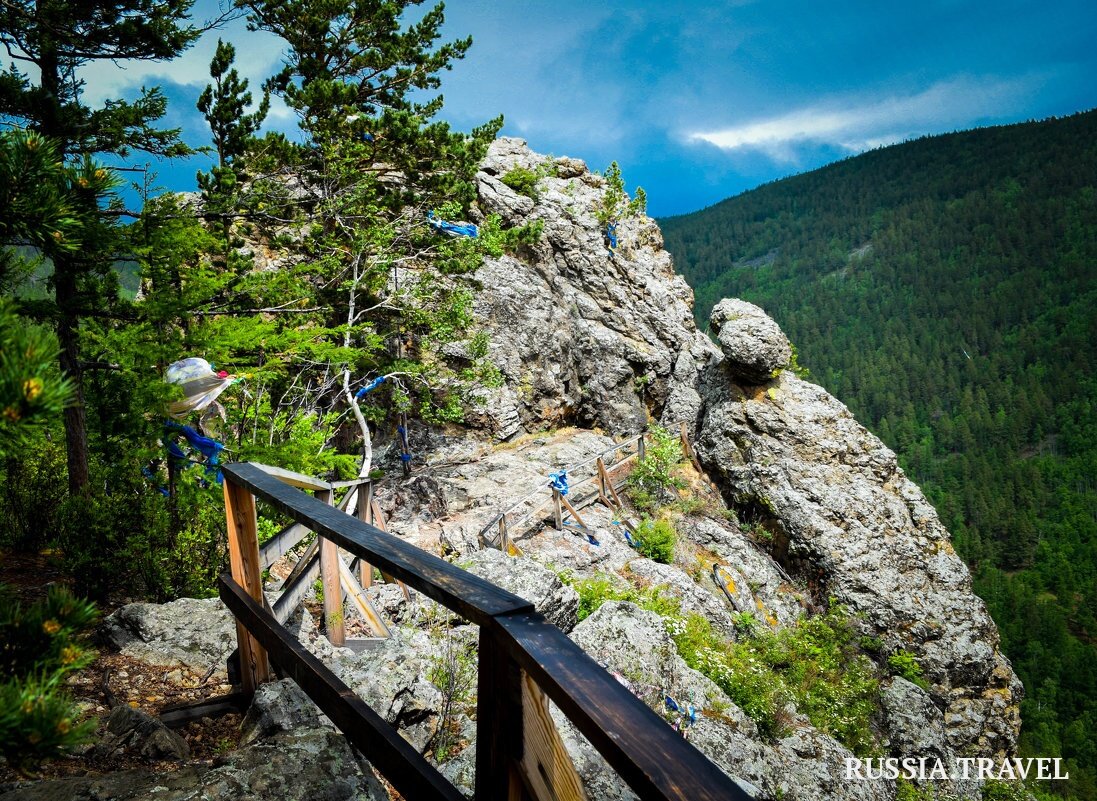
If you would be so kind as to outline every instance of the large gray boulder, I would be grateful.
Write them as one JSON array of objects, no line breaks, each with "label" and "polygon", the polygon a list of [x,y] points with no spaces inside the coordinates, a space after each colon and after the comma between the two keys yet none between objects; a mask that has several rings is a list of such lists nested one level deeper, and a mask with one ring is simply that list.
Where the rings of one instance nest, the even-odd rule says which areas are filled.
[{"label": "large gray boulder", "polygon": [[169,666],[184,666],[200,672],[213,668],[217,672],[224,673],[226,659],[236,646],[236,628],[231,614],[218,599],[185,599],[163,604],[133,603],[120,608],[104,620],[101,629],[107,641],[123,654],[150,664]]},{"label": "large gray boulder", "polygon": [[468,571],[497,585],[533,603],[537,612],[541,613],[549,621],[565,632],[571,631],[578,621],[579,595],[573,588],[564,584],[557,574],[528,558],[511,558],[494,549],[485,549],[471,554],[465,567]]},{"label": "large gray boulder", "polygon": [[780,370],[789,364],[791,357],[791,345],[780,327],[757,306],[739,299],[723,299],[713,309],[710,316],[710,324],[725,357],[725,367],[735,377],[749,384],[759,384],[767,382]]}]

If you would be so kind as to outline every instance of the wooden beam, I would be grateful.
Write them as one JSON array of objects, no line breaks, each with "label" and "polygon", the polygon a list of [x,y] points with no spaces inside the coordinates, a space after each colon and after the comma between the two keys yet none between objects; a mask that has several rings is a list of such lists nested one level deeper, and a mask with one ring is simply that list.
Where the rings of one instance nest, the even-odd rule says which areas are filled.
[{"label": "wooden beam", "polygon": [[497,637],[487,626],[480,628],[479,647],[475,786],[474,801],[522,801],[522,786],[517,774],[517,766],[522,757],[523,737],[523,713],[519,670]]},{"label": "wooden beam", "polygon": [[599,467],[606,487],[610,495],[618,510],[623,509],[624,505],[617,491],[606,467],[604,463],[600,463]]},{"label": "wooden beam", "polygon": [[525,781],[536,801],[588,801],[582,782],[570,757],[550,713],[548,697],[523,670],[521,684],[522,696],[523,752],[520,764]]},{"label": "wooden beam", "polygon": [[274,604],[273,611],[279,622],[284,624],[310,591],[316,579],[320,574],[320,565],[318,541],[314,542],[295,568],[296,575],[284,585],[282,592]]},{"label": "wooden beam", "polygon": [[[262,565],[265,570],[296,546],[310,531],[308,527],[300,523],[295,522],[284,528],[261,546],[260,552]],[[339,504],[337,508],[345,510],[353,492],[346,494]]]},{"label": "wooden beam", "polygon": [[479,625],[485,625],[496,615],[533,609],[529,602],[410,544],[333,508],[306,494],[284,485],[250,463],[235,463],[222,466],[227,480],[238,482],[266,502],[357,556],[364,558],[414,589]]},{"label": "wooden beam", "polygon": [[563,530],[562,496],[559,490],[555,488],[552,488],[554,512],[554,520],[556,530]]},{"label": "wooden beam", "polygon": [[[358,520],[368,524],[373,523],[372,503],[373,495],[373,486],[371,482],[358,490],[356,511]],[[370,588],[373,578],[373,569],[367,560],[359,558],[360,585],[364,588]]]},{"label": "wooden beam", "polygon": [[234,712],[245,713],[252,702],[253,694],[245,692],[234,692],[223,695],[186,703],[172,705],[162,708],[157,716],[162,723],[171,728],[179,728],[191,721],[207,717],[213,718]]},{"label": "wooden beam", "polygon": [[464,796],[455,788],[410,744],[390,725],[310,652],[226,574],[219,579],[220,597],[233,613],[275,657],[282,671],[296,682],[355,746],[404,798],[419,801],[465,801]]},{"label": "wooden beam", "polygon": [[[338,553],[338,546],[334,541],[319,535],[319,558],[321,578],[323,590],[323,611],[325,632],[330,642],[340,648],[345,640],[345,625],[342,587],[339,567],[342,563]],[[333,499],[333,491],[329,488],[314,491],[317,499],[330,506]]]},{"label": "wooden beam", "polygon": [[574,724],[640,798],[673,801],[752,801],[735,782],[599,665],[560,630],[548,624],[540,613],[517,613],[496,618],[498,642]]},{"label": "wooden beam", "polygon": [[[257,535],[257,519],[255,498],[247,488],[234,484],[231,479],[224,483],[230,566],[233,578],[253,600],[260,604],[264,601]],[[241,623],[237,622],[238,649],[240,657],[241,681],[245,692],[254,692],[258,685],[270,680],[270,668],[267,653]]]},{"label": "wooden beam", "polygon": [[353,574],[343,561],[342,558],[338,558],[339,572],[346,597],[352,602],[362,615],[376,636],[386,638],[391,636],[391,632],[369,599],[358,584]]},{"label": "wooden beam", "polygon": [[576,509],[569,501],[566,496],[560,495],[560,501],[568,510],[576,521],[585,529],[589,530],[589,529]]},{"label": "wooden beam", "polygon": [[261,465],[253,463],[268,475],[276,478],[286,484],[297,488],[318,491],[331,490],[332,486],[329,482],[311,476],[268,465]]}]

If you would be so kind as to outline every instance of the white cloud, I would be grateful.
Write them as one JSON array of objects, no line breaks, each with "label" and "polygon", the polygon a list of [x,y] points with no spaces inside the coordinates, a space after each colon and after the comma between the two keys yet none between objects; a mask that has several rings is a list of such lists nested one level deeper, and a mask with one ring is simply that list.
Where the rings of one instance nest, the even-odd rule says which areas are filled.
[{"label": "white cloud", "polygon": [[793,163],[797,160],[797,146],[807,144],[829,144],[854,152],[894,143],[917,135],[970,126],[981,119],[1006,113],[1015,106],[1020,96],[1034,90],[1035,79],[1002,80],[961,77],[938,83],[919,93],[903,96],[894,95],[875,99],[837,99],[795,110],[782,115],[729,127],[689,133],[686,137],[690,142],[705,142],[727,151],[748,150],[760,151],[776,162]]},{"label": "white cloud", "polygon": [[248,32],[243,19],[237,19],[217,30],[206,32],[197,43],[177,58],[166,62],[152,62],[129,60],[91,62],[80,70],[79,77],[86,81],[84,100],[91,106],[97,105],[105,100],[127,96],[140,87],[169,82],[187,86],[203,87],[210,82],[209,65],[215,52],[218,38],[234,43],[236,51],[235,66],[241,77],[248,79],[254,97],[258,99],[262,82],[276,70],[281,62],[282,41],[268,32]]}]

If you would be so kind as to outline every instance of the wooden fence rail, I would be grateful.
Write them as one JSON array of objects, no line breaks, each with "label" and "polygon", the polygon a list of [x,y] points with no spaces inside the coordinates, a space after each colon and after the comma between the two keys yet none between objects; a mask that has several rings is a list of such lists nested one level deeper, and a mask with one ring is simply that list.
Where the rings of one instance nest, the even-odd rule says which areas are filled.
[{"label": "wooden fence rail", "polygon": [[[621,513],[625,509],[609,471],[618,471],[632,460],[645,458],[650,429],[622,441],[579,463],[565,467],[563,471],[571,476],[588,467],[595,466],[594,472],[580,478],[569,480],[568,489],[574,499],[577,489],[596,481],[598,490],[583,501],[573,503],[547,479],[524,496],[496,513],[480,530],[478,535],[481,545],[496,547],[506,553],[517,556],[520,552],[514,540],[525,524],[538,522],[551,507],[555,528],[563,529],[565,510],[580,527],[586,528],[579,511],[590,502],[600,502],[615,512]],[[684,457],[700,468],[690,442],[687,423],[678,423],[679,439]],[[606,459],[634,447],[634,451],[607,465]],[[525,511],[526,504],[537,497],[533,510]],[[621,519],[623,526],[632,527],[627,519]]]},{"label": "wooden fence rail", "polygon": [[749,799],[742,789],[569,639],[519,597],[411,545],[281,480],[259,465],[241,463],[224,466],[232,574],[220,577],[220,596],[237,618],[243,683],[248,690],[271,678],[270,660],[304,690],[405,798],[454,801],[462,796],[430,763],[296,640],[265,605],[261,580],[261,562],[255,536],[255,502],[257,497],[333,545],[378,568],[479,626],[475,800],[482,801],[586,801],[586,795],[547,710],[550,698],[644,801],[737,801]]}]

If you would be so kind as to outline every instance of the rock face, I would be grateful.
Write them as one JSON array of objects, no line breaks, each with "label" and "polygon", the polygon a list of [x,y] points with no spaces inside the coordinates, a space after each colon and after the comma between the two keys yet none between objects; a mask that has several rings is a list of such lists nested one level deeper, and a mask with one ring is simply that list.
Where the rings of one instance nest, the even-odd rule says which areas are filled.
[{"label": "rock face", "polygon": [[219,757],[213,765],[185,765],[174,771],[133,770],[97,776],[58,779],[23,785],[0,794],[2,801],[100,801],[230,801],[261,798],[267,801],[299,801],[304,798],[322,801],[388,801],[389,796],[368,765],[337,732],[321,725],[302,725],[291,731],[282,731],[254,739],[250,745]]},{"label": "rock face", "polygon": [[857,422],[845,407],[823,390],[785,371],[767,389],[748,394],[735,383],[717,359],[703,373],[701,392],[706,401],[696,449],[703,463],[719,476],[727,492],[773,527],[776,546],[787,563],[819,584],[817,588],[859,614],[868,632],[882,640],[887,654],[900,648],[913,653],[932,685],[932,695],[945,711],[944,721],[950,746],[958,752],[1005,755],[1015,748],[1022,688],[998,647],[998,633],[981,600],[972,593],[970,575],[953,548],[932,507],[899,468],[894,454]]},{"label": "rock face", "polygon": [[[757,306],[732,298],[717,304],[710,323],[718,344],[699,334],[689,315],[690,292],[673,273],[655,224],[643,216],[621,220],[617,252],[609,254],[596,215],[604,196],[604,182],[573,163],[552,162],[529,151],[519,140],[501,140],[492,147],[480,177],[482,209],[499,214],[508,226],[543,220],[545,237],[529,253],[486,262],[479,276],[485,285],[476,309],[491,330],[506,385],[493,396],[493,409],[508,408],[507,425],[484,423],[496,435],[558,424],[598,425],[614,435],[636,430],[646,413],[668,424],[686,421],[696,441],[698,458],[743,520],[771,541],[766,545],[778,565],[715,521],[684,522],[682,535],[738,571],[742,607],[752,603],[783,626],[830,597],[847,606],[869,635],[882,642],[881,662],[900,648],[915,658],[929,683],[929,705],[914,704],[916,723],[897,724],[889,745],[897,756],[921,745],[901,735],[919,728],[953,754],[1007,755],[1016,752],[1022,687],[999,649],[997,631],[929,502],[899,468],[894,454],[861,426],[838,400],[788,371],[792,348],[780,328]],[[578,571],[622,570],[621,559],[544,530],[523,546],[556,565]],[[499,180],[515,166],[551,174],[538,182],[536,200],[515,194]]]},{"label": "rock face", "polygon": [[[667,396],[669,377],[682,349],[688,349],[696,334],[691,317],[692,292],[681,277],[674,274],[657,225],[647,216],[622,218],[617,225],[618,247],[611,254],[604,228],[596,218],[605,194],[605,181],[571,158],[552,160],[531,152],[521,140],[501,139],[493,143],[477,177],[481,210],[500,215],[506,228],[539,220],[544,225],[542,240],[521,258],[487,259],[476,275],[483,287],[477,296],[475,309],[492,334],[492,357],[504,374],[507,386],[492,394],[486,410],[497,438],[507,438],[523,428],[530,431],[572,423],[618,431],[642,429],[646,422],[648,408],[661,408]],[[516,167],[549,173],[537,183],[537,200],[518,194],[500,180]]]}]

